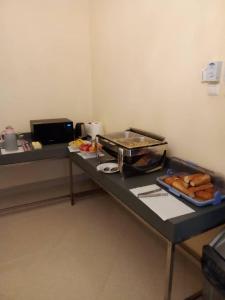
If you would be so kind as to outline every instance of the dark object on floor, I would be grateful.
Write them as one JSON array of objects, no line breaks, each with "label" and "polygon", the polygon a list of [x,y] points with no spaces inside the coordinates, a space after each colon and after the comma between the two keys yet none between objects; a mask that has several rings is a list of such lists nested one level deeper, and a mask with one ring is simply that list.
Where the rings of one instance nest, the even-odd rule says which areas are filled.
[{"label": "dark object on floor", "polygon": [[203,292],[204,299],[215,300],[225,299],[225,229],[220,234],[216,236],[210,244],[203,247],[202,266],[202,270],[206,280]]}]

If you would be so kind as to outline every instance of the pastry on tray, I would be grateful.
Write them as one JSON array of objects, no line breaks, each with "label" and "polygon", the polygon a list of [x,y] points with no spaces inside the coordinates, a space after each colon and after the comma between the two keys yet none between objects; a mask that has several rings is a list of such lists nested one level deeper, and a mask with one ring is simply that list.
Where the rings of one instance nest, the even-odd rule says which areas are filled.
[{"label": "pastry on tray", "polygon": [[192,198],[200,201],[204,201],[209,200],[214,198],[214,194],[215,190],[213,183],[211,181],[211,176],[207,174],[201,173],[194,173],[196,174],[187,175],[183,176],[175,175],[164,178],[164,182],[172,187],[185,194]]}]

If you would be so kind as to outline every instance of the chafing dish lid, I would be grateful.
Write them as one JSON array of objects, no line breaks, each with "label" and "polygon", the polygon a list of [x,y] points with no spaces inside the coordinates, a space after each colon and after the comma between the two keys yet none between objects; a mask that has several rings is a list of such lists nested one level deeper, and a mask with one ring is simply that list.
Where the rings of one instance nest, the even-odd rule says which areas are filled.
[{"label": "chafing dish lid", "polygon": [[142,147],[154,146],[157,145],[162,144],[162,141],[160,141],[156,139],[134,132],[127,130],[125,131],[120,132],[116,132],[109,134],[103,135],[102,137],[112,142],[129,149],[137,148]]}]

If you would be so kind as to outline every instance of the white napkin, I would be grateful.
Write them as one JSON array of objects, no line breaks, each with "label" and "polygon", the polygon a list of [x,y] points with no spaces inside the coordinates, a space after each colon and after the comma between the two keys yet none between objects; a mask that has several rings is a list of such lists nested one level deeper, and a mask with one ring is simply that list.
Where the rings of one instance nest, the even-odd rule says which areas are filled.
[{"label": "white napkin", "polygon": [[[195,212],[193,209],[186,205],[178,199],[173,196],[165,191],[166,190],[163,190],[157,193],[159,193],[164,192],[162,193],[166,193],[166,196],[151,197],[151,196],[143,198],[139,197],[140,201],[141,201],[158,215],[161,219],[165,220],[180,216],[191,213]],[[129,190],[136,196],[141,193],[154,190],[158,188],[159,188],[159,186],[154,184],[150,185],[131,189]]]}]

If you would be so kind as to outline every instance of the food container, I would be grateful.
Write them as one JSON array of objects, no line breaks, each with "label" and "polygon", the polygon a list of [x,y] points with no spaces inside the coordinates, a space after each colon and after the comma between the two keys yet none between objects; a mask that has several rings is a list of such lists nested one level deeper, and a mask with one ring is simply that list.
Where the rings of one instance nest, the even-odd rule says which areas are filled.
[{"label": "food container", "polygon": [[116,132],[104,135],[97,135],[96,142],[102,144],[104,150],[113,156],[118,160],[119,168],[120,171],[125,177],[152,172],[163,168],[166,156],[167,143],[165,140],[165,138],[152,133],[133,128],[120,132]]},{"label": "food container", "polygon": [[[210,205],[216,205],[221,203],[221,201],[225,199],[225,183],[224,179],[218,176],[213,172],[211,171],[196,165],[190,162],[185,161],[178,158],[171,158],[166,174],[166,175],[157,178],[157,182],[168,190],[168,192],[193,204],[200,207]],[[202,173],[209,174],[215,189],[214,198],[207,200],[201,200],[191,197],[184,193],[176,189],[164,181],[166,178],[174,175],[179,176],[190,175],[197,173]]]}]

